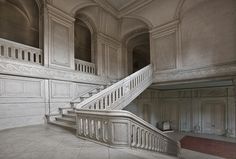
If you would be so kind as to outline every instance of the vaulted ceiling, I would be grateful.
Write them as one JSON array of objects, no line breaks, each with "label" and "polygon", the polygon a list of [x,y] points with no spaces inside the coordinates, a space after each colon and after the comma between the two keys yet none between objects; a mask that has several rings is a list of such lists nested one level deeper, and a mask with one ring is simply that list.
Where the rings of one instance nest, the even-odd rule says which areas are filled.
[{"label": "vaulted ceiling", "polygon": [[152,1],[153,0],[93,0],[102,7],[110,12],[114,15],[118,17],[120,17],[128,14],[146,5]]}]

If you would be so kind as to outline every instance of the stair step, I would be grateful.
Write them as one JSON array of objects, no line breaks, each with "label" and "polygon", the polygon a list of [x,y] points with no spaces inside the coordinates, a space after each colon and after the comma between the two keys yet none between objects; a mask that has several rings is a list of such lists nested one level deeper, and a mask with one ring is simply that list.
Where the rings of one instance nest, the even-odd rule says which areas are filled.
[{"label": "stair step", "polygon": [[89,98],[91,96],[89,95],[91,94],[87,93],[82,96],[80,97],[85,98]]},{"label": "stair step", "polygon": [[75,119],[71,118],[63,117],[56,117],[56,119],[55,117],[56,121],[65,122],[65,123],[74,124],[76,123]]},{"label": "stair step", "polygon": [[57,109],[62,110],[73,109],[72,107],[71,107],[60,107]]},{"label": "stair step", "polygon": [[76,129],[76,125],[74,124],[69,124],[64,122],[58,121],[51,121],[48,123],[62,127],[68,128],[71,129]]},{"label": "stair step", "polygon": [[91,93],[95,94],[99,92],[96,88],[95,90],[90,91],[89,93]]},{"label": "stair step", "polygon": [[99,93],[97,92],[89,92],[90,96],[94,96],[92,95]]},{"label": "stair step", "polygon": [[76,115],[74,114],[62,114],[62,117],[70,118],[75,119],[76,117]]},{"label": "stair step", "polygon": [[82,97],[84,96],[80,97],[80,102],[84,101],[86,99],[90,97]]},{"label": "stair step", "polygon": [[67,110],[68,114],[74,114],[75,116],[75,111],[73,110],[68,110],[68,112]]}]

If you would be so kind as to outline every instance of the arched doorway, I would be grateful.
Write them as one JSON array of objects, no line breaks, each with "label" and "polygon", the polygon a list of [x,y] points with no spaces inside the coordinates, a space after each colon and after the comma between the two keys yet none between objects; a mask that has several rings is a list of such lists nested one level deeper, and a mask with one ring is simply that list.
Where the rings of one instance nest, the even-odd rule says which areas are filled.
[{"label": "arched doorway", "polygon": [[128,56],[127,55],[128,61],[128,73],[131,74],[137,71],[150,64],[150,46],[149,37],[149,33],[142,33],[142,34],[135,36],[128,41],[127,47],[128,51],[127,50]]}]

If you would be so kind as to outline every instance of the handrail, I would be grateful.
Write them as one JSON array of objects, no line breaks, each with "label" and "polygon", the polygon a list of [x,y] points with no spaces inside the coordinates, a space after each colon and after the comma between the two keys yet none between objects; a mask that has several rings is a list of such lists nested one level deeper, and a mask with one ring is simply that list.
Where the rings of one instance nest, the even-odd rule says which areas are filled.
[{"label": "handrail", "polygon": [[37,64],[42,64],[42,50],[34,47],[29,46],[15,42],[8,40],[0,38],[0,57],[3,57],[11,59],[17,60],[34,63]]},{"label": "handrail", "polygon": [[179,154],[180,146],[179,142],[174,140],[170,138],[161,131],[137,116],[127,111],[121,110],[87,110],[81,109],[76,111],[76,120],[77,136],[88,139],[105,144],[110,146],[119,147],[128,147],[152,151],[160,152],[176,156]]},{"label": "handrail", "polygon": [[95,70],[95,65],[96,64],[85,61],[77,59],[75,59],[75,70],[78,71],[85,73],[95,74],[96,73]]},{"label": "handrail", "polygon": [[152,83],[152,69],[150,64],[142,69],[134,73],[120,81],[114,84],[98,93],[91,97],[78,104],[75,105],[75,108],[78,109],[82,108],[85,109],[121,109],[125,106],[127,105]]}]

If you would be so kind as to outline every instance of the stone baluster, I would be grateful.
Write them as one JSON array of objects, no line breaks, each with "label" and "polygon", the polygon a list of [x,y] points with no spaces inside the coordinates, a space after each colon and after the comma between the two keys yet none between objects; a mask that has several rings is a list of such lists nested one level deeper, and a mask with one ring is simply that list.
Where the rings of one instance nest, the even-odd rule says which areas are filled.
[{"label": "stone baluster", "polygon": [[95,136],[96,140],[99,140],[99,129],[98,120],[95,120],[94,125],[95,123]]},{"label": "stone baluster", "polygon": [[132,128],[131,126],[132,130],[131,139],[132,137],[131,145],[132,147],[136,147],[135,146],[137,142],[135,141],[137,141],[136,138],[136,127],[137,126],[133,125],[132,124]]}]

